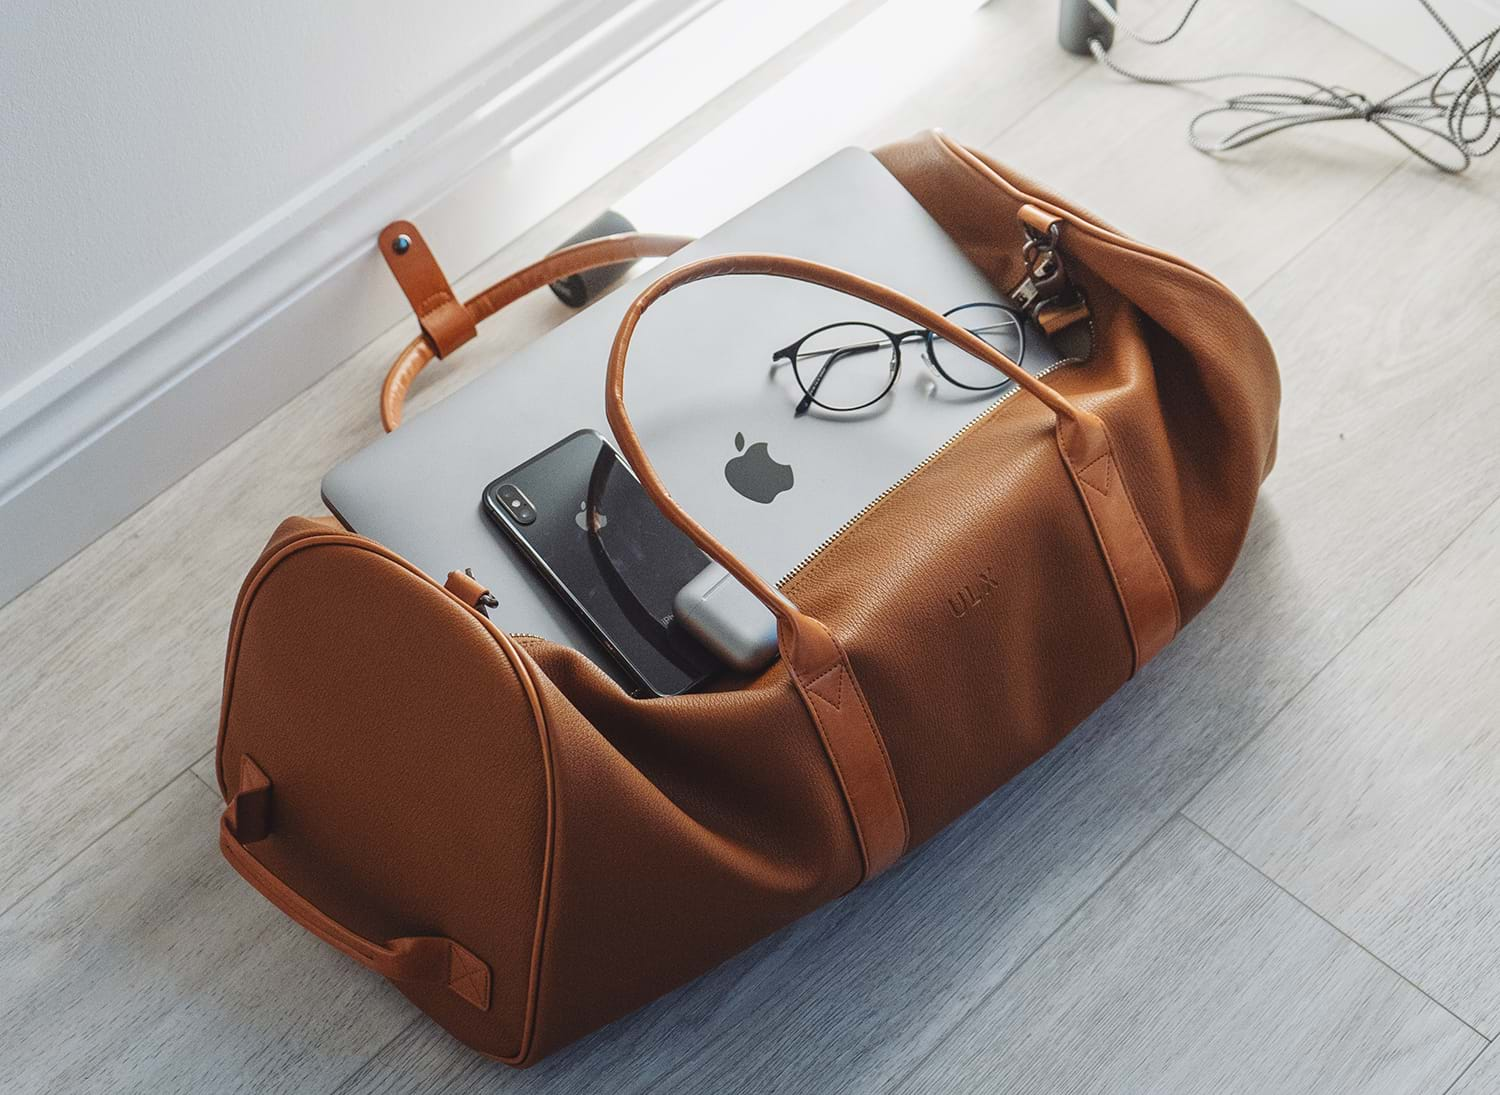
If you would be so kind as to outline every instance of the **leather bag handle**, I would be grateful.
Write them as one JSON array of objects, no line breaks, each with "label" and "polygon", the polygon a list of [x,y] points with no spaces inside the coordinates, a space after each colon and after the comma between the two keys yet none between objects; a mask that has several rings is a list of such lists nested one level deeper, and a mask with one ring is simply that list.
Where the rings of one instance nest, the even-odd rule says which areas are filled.
[{"label": "leather bag handle", "polygon": [[[424,332],[404,348],[391,367],[381,388],[380,411],[383,428],[389,433],[401,424],[405,400],[415,379],[435,357],[444,357],[473,336],[477,325],[511,303],[551,282],[599,268],[650,257],[666,257],[692,242],[693,237],[667,234],[625,233],[588,240],[558,250],[512,274],[459,305],[418,230],[407,221],[390,224],[380,235],[379,249],[416,312]],[[452,329],[457,333],[440,341],[432,332],[444,334]]]},{"label": "leather bag handle", "polygon": [[606,380],[606,416],[622,452],[649,495],[666,516],[776,614],[782,655],[798,678],[826,653],[827,629],[798,611],[782,592],[752,570],[675,503],[645,453],[624,404],[624,375],[630,341],[645,311],[674,288],[713,277],[760,275],[798,280],[862,298],[927,329],[987,363],[1048,407],[1055,414],[1057,446],[1091,521],[1122,604],[1132,644],[1134,673],[1165,646],[1180,626],[1175,591],[1126,485],[1104,420],[1083,409],[973,333],[908,296],[886,286],[827,265],[783,255],[738,253],[700,259],[663,274],[643,290],[625,313],[611,349]]},{"label": "leather bag handle", "polygon": [[641,319],[651,305],[672,290],[697,281],[724,276],[772,276],[805,282],[853,295],[884,308],[936,334],[986,362],[1049,406],[1060,420],[1084,431],[1097,432],[1103,425],[1097,418],[1081,411],[1055,389],[1030,374],[979,337],[902,293],[840,269],[804,259],[774,254],[738,253],[700,259],[662,275],[641,292],[622,318],[611,350],[606,377],[606,416],[620,448],[650,496],[673,522],[762,601],[782,623],[795,631],[796,609],[779,590],[754,572],[674,502],[646,454],[626,410],[623,387],[629,344]]},{"label": "leather bag handle", "polygon": [[[778,590],[748,568],[672,500],[644,452],[623,404],[623,376],[630,338],[648,306],[676,286],[718,275],[767,275],[804,281],[858,296],[929,329],[996,368],[1055,413],[1057,446],[1093,527],[1122,606],[1132,651],[1133,674],[1172,639],[1181,624],[1175,591],[1126,485],[1105,423],[1023,369],[981,339],[902,293],[832,267],[779,255],[733,254],[691,262],[658,278],[637,297],[623,319],[611,350],[606,387],[606,415],[623,454],[661,511],[776,614],[781,655],[820,734],[849,809],[862,862],[862,879],[876,875],[898,860],[909,844],[909,823],[889,755],[843,647],[823,623],[803,614]],[[567,247],[494,285],[465,304],[477,322],[523,295],[559,277],[632,258],[671,254],[690,241],[687,237],[622,234]],[[438,351],[426,335],[413,341],[392,366],[382,390],[381,416],[387,431],[399,426],[403,402],[413,380]]]},{"label": "leather bag handle", "polygon": [[[860,881],[879,873],[897,861],[909,843],[909,824],[888,754],[843,648],[822,624],[799,613],[776,592],[781,650],[816,725],[849,808],[861,860]],[[462,315],[454,315],[455,297],[415,226],[403,221],[387,226],[379,240],[382,254],[417,314],[424,331],[397,356],[381,388],[380,413],[387,433],[400,426],[405,399],[417,376],[433,358],[443,356],[472,336],[473,326],[528,293],[560,278],[633,259],[668,256],[692,241],[692,237],[627,233],[587,241],[561,249],[496,283],[461,306]],[[238,853],[250,862],[242,872],[270,899],[322,937],[368,965],[371,952],[369,941],[333,936],[328,927],[332,922],[303,901],[294,912],[278,881],[264,872],[234,840],[227,821],[221,831],[226,853],[239,866]],[[322,930],[302,918],[314,914],[321,918]],[[457,334],[440,342],[432,331]],[[752,573],[736,562],[738,574]]]},{"label": "leather bag handle", "polygon": [[271,835],[271,780],[248,755],[241,755],[239,787],[220,818],[220,846],[227,860],[253,887],[302,927],[372,971],[393,981],[444,988],[472,1007],[488,1011],[492,976],[487,963],[453,940],[437,936],[412,936],[377,943],[340,924],[280,880],[245,847]]}]

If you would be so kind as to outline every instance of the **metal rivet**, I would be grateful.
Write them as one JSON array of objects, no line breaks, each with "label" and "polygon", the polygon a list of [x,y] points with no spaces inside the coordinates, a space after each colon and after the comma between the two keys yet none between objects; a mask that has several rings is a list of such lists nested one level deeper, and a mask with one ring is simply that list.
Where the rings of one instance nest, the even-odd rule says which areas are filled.
[{"label": "metal rivet", "polygon": [[410,249],[411,243],[411,238],[405,233],[396,236],[392,243],[392,249],[396,255],[403,255]]}]

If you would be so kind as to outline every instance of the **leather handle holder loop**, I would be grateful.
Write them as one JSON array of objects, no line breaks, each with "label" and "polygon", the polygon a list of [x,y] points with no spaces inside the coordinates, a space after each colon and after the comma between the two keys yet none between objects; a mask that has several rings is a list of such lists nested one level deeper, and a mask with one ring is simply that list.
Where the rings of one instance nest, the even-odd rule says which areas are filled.
[{"label": "leather handle holder loop", "polygon": [[[562,248],[510,275],[458,306],[467,318],[468,334],[444,348],[429,328],[429,320],[437,322],[436,314],[430,306],[425,313],[421,302],[436,284],[430,277],[415,288],[409,288],[402,271],[420,267],[420,262],[409,267],[403,263],[418,247],[431,258],[414,226],[402,220],[386,227],[380,238],[380,249],[417,314],[425,333],[402,350],[390,369],[381,389],[380,411],[383,428],[390,433],[401,424],[405,400],[417,376],[436,357],[441,357],[472,337],[476,325],[527,294],[554,281],[599,268],[650,257],[666,257],[692,242],[692,237],[665,234],[625,233],[598,238]],[[405,255],[397,257],[391,249],[395,239],[405,233],[412,243]],[[433,261],[432,268],[452,299],[452,291]]]},{"label": "leather handle holder loop", "polygon": [[251,757],[242,754],[238,788],[221,817],[220,844],[227,860],[255,889],[305,929],[369,969],[393,981],[444,988],[469,1005],[483,1011],[490,1007],[491,975],[489,965],[458,943],[443,936],[416,936],[393,939],[383,943],[370,940],[341,925],[284,883],[245,847],[268,838],[272,831],[272,783]]}]

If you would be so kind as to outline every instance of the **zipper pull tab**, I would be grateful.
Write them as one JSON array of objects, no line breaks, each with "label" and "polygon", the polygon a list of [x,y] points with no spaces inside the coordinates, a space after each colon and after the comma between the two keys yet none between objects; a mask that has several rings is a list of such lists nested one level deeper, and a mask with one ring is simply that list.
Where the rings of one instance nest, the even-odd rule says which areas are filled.
[{"label": "zipper pull tab", "polygon": [[1051,334],[1087,317],[1088,311],[1081,295],[1069,278],[1059,244],[1064,221],[1033,205],[1027,203],[1018,210],[1018,218],[1026,234],[1022,255],[1025,274],[1009,294],[1016,306]]},{"label": "zipper pull tab", "polygon": [[466,568],[463,572],[455,571],[450,572],[444,584],[445,589],[466,605],[475,609],[488,619],[490,609],[498,607],[499,601],[473,575],[472,569]]}]

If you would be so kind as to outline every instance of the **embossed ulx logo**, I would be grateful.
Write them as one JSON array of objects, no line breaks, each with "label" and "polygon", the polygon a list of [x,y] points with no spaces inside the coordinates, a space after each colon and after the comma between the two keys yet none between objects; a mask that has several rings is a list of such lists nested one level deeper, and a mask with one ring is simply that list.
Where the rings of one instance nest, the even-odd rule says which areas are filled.
[{"label": "embossed ulx logo", "polygon": [[987,567],[980,571],[975,582],[962,584],[957,594],[947,597],[948,607],[955,618],[961,618],[978,605],[990,595],[999,589],[1000,584]]}]

